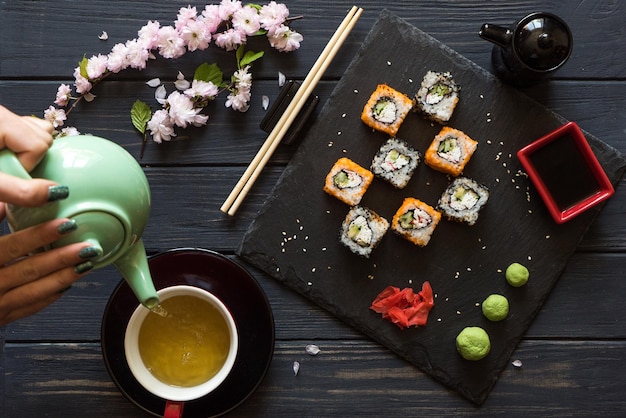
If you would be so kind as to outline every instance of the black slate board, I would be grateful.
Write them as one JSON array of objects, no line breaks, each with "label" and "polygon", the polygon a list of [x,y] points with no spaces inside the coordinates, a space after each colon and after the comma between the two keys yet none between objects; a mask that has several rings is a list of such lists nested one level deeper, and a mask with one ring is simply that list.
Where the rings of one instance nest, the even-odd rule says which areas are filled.
[{"label": "black slate board", "polygon": [[[248,230],[237,252],[242,258],[324,308],[475,403],[482,405],[520,340],[560,276],[574,250],[600,209],[596,208],[561,226],[554,223],[514,155],[518,149],[566,122],[566,120],[499,81],[488,72],[406,22],[384,10],[268,199]],[[366,167],[386,137],[366,127],[360,120],[360,111],[377,84],[385,83],[409,95],[414,94],[427,70],[450,71],[461,86],[461,100],[449,124],[479,141],[478,149],[464,173],[489,187],[491,196],[476,225],[471,227],[447,221],[440,222],[427,248],[419,248],[388,232],[369,260],[350,253],[337,239],[341,222],[350,208],[322,191],[325,175],[338,158],[346,156]],[[437,297],[426,327],[401,330],[368,308],[376,295],[388,285],[418,289],[428,279]],[[414,196],[434,205],[450,179],[422,164],[405,190],[398,190],[376,177],[361,203],[390,220],[405,196]],[[463,360],[456,351],[455,336],[465,326],[482,326],[491,336],[492,350],[484,360],[473,362]],[[411,113],[397,134],[423,153],[440,127]],[[590,135],[586,136],[614,185],[622,175],[626,162],[617,151]],[[491,293],[504,294],[510,301],[510,314],[504,322],[491,323],[482,316],[480,302]],[[508,286],[502,270],[516,260],[531,270],[531,281],[521,289]]]}]

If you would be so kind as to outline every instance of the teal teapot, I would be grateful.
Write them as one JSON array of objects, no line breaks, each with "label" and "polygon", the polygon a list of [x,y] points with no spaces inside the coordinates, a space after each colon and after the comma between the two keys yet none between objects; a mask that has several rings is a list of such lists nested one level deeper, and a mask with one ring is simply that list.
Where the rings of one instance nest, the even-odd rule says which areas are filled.
[{"label": "teal teapot", "polygon": [[113,264],[128,283],[140,302],[150,309],[160,303],[149,270],[146,253],[141,236],[148,220],[151,200],[149,185],[143,171],[135,159],[120,146],[106,139],[87,135],[57,138],[40,163],[29,174],[22,166],[14,153],[6,149],[0,151],[0,171],[21,178],[44,178],[69,187],[70,194],[67,198],[38,207],[23,207],[7,204],[7,221],[11,231],[18,231],[57,218],[65,217],[75,220],[78,226],[77,230],[55,242],[45,250],[77,242],[90,242],[98,251],[99,255],[92,260],[96,269]]}]

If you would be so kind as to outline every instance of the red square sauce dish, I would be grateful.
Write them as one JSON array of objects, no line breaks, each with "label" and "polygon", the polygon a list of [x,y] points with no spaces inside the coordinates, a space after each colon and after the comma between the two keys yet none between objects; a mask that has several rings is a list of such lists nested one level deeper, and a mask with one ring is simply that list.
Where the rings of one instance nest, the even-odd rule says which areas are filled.
[{"label": "red square sauce dish", "polygon": [[524,169],[538,191],[554,220],[560,224],[564,223],[592,207],[606,200],[614,194],[614,189],[611,183],[589,145],[584,135],[575,122],[569,122],[535,141],[518,151],[517,155]]}]

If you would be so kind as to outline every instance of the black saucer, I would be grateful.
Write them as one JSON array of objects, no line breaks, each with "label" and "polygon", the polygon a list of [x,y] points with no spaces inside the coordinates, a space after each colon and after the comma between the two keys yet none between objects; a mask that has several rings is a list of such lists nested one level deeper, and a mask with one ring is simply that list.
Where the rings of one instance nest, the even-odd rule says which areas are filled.
[{"label": "black saucer", "polygon": [[[254,278],[243,268],[224,256],[212,251],[199,249],[175,249],[149,258],[149,264],[154,284],[157,289],[175,285],[192,285],[206,290],[218,296],[230,310],[238,327],[239,337],[239,351],[233,370],[221,386],[209,395],[193,401],[186,402],[184,409],[185,417],[209,417],[221,415],[237,407],[255,391],[268,370],[274,352],[274,323],[272,311],[265,294]],[[127,283],[122,281],[113,292],[104,311],[101,330],[102,351],[106,366],[115,384],[126,397],[140,408],[157,416],[163,416],[165,400],[149,393],[137,382],[127,365],[124,350],[124,335],[127,324],[138,303],[136,298]]]}]

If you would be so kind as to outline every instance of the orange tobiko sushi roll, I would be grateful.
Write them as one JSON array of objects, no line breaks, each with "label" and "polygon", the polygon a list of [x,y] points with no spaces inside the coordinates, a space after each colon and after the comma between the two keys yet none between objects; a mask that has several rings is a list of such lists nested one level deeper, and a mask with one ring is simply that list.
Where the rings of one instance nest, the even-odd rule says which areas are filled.
[{"label": "orange tobiko sushi roll", "polygon": [[362,167],[348,158],[343,157],[338,160],[327,174],[323,190],[327,193],[337,198],[347,204],[351,206],[358,204],[372,181],[374,176],[372,172]]},{"label": "orange tobiko sushi roll", "polygon": [[443,127],[434,139],[425,153],[424,162],[430,167],[436,170],[456,177],[461,174],[475,151],[477,147],[478,143],[463,132],[449,127]]},{"label": "orange tobiko sushi roll", "polygon": [[363,109],[361,116],[362,121],[367,125],[376,130],[386,133],[394,138],[405,118],[413,106],[413,101],[409,97],[385,84],[380,84],[372,94]]}]

